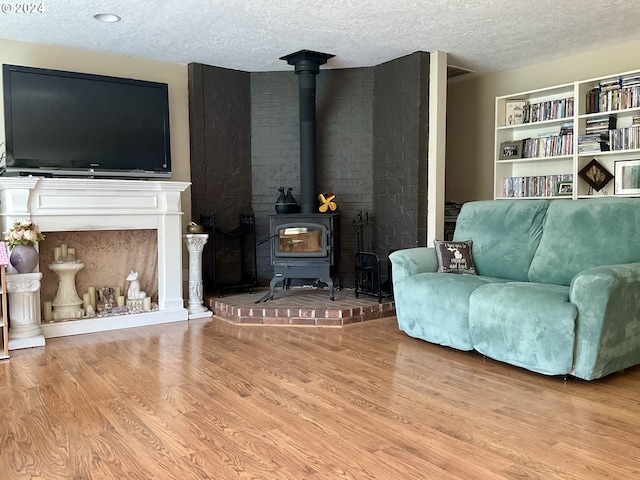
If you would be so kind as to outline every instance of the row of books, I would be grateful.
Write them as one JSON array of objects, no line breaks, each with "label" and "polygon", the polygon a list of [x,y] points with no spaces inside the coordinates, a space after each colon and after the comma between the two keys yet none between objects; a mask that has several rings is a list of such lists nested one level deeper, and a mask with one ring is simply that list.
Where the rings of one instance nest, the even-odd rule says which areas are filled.
[{"label": "row of books", "polygon": [[526,197],[550,197],[564,195],[570,195],[572,191],[573,174],[565,174],[563,175],[529,176],[523,177],[507,177],[503,178],[503,197],[513,197],[517,198]]},{"label": "row of books", "polygon": [[530,123],[563,118],[573,116],[574,104],[573,96],[565,99],[548,101],[532,104],[526,104],[523,108],[523,116],[522,123]]},{"label": "row of books", "polygon": [[640,149],[640,124],[635,124],[637,125],[625,128],[614,129],[609,131],[609,143],[611,150],[617,150]]},{"label": "row of books", "polygon": [[524,141],[523,152],[523,158],[548,157],[552,156],[569,155],[573,154],[573,136],[572,132],[567,134],[555,135],[549,134],[535,138],[529,138]]},{"label": "row of books", "polygon": [[640,84],[631,86],[617,87],[614,89],[603,90],[600,88],[594,88],[587,93],[586,104],[586,109],[587,113],[592,113],[612,111],[640,107]]}]

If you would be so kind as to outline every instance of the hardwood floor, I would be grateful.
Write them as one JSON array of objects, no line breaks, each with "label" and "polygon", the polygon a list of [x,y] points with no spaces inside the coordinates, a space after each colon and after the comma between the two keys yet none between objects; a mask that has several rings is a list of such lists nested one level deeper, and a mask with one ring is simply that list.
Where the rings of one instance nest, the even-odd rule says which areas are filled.
[{"label": "hardwood floor", "polygon": [[216,318],[48,340],[46,347],[12,352],[12,359],[0,363],[0,479],[279,479],[625,479],[640,478],[640,369],[636,368],[593,382],[546,377],[492,361],[472,352],[461,352],[415,340],[398,331],[394,317],[341,327],[237,326]]}]

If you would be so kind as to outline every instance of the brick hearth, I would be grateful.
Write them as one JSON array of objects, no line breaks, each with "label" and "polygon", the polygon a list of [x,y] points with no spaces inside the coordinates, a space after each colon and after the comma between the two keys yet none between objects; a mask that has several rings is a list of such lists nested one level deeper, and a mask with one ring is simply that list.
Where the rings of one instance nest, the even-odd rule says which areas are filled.
[{"label": "brick hearth", "polygon": [[217,316],[234,323],[246,324],[293,325],[308,326],[341,326],[366,321],[395,316],[395,305],[392,299],[383,299],[383,303],[378,303],[377,298],[366,296],[355,297],[352,289],[336,290],[334,302],[329,299],[327,289],[292,288],[288,290],[276,290],[273,300],[256,303],[267,291],[259,291],[253,294],[249,293],[228,294],[221,298],[215,297],[206,297],[205,303]]}]

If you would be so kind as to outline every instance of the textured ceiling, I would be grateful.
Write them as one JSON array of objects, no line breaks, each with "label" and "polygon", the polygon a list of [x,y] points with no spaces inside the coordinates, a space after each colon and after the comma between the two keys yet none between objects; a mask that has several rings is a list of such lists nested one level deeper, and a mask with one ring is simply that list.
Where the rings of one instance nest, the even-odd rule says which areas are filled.
[{"label": "textured ceiling", "polygon": [[[476,71],[481,74],[510,69],[625,42],[640,39],[640,2],[634,0],[223,0],[99,0],[43,0],[44,13],[17,13],[18,3],[3,3],[1,8],[13,11],[0,14],[0,38],[71,47],[184,64],[194,62],[249,71],[266,71],[291,69],[279,57],[301,49],[315,50],[335,54],[328,64],[328,68],[371,66],[418,51],[446,51],[449,55],[449,63]],[[112,25],[93,20],[94,13],[117,13],[123,20]]]}]

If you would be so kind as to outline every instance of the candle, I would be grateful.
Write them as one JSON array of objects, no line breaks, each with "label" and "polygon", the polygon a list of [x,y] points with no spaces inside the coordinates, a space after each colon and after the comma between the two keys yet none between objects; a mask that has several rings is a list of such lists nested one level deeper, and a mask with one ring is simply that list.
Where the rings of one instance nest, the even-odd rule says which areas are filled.
[{"label": "candle", "polygon": [[75,257],[75,248],[68,248],[68,256],[72,256]]},{"label": "candle", "polygon": [[92,287],[88,287],[88,292],[90,296],[90,302],[94,310],[95,311],[97,307],[96,298],[96,291],[95,287],[91,286]]},{"label": "candle", "polygon": [[122,293],[121,291],[121,287],[120,286],[116,286],[115,289],[115,295],[116,299],[120,297]]},{"label": "candle", "polygon": [[51,321],[52,317],[52,302],[50,301],[46,301],[44,302],[43,303],[43,317],[44,321],[48,322]]},{"label": "candle", "polygon": [[84,293],[83,296],[83,307],[86,313],[86,311],[88,306],[91,305],[91,297],[89,293]]},{"label": "candle", "polygon": [[119,295],[115,298],[117,298],[117,306],[121,307],[125,305],[125,297],[121,295]]},{"label": "candle", "polygon": [[67,258],[68,252],[67,244],[62,244],[60,245],[61,253],[61,257],[60,257],[62,262],[66,262]]},{"label": "candle", "polygon": [[143,301],[143,307],[145,311],[150,311],[151,309],[151,297],[145,297]]},{"label": "candle", "polygon": [[61,260],[61,248],[59,247],[55,247],[54,250],[54,262],[60,262]]}]

